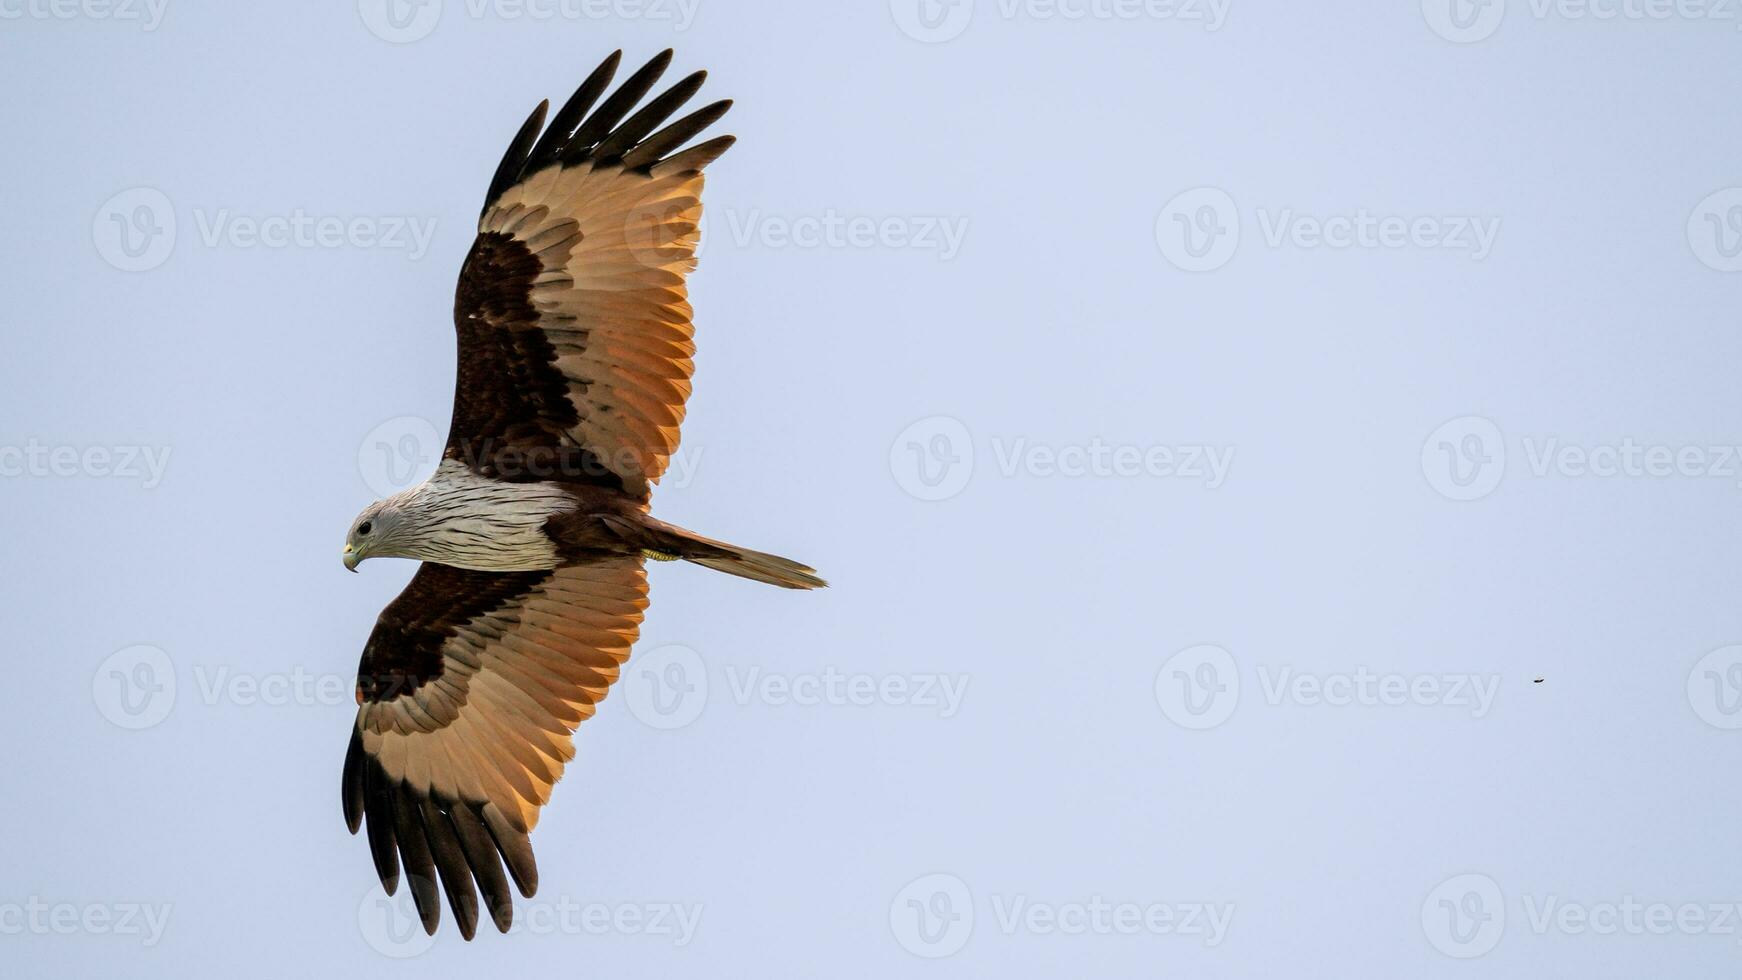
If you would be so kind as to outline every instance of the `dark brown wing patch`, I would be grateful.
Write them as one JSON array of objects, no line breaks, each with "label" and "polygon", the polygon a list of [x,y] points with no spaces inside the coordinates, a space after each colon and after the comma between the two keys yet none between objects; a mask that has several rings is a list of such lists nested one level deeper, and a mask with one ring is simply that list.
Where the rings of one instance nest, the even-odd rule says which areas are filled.
[{"label": "dark brown wing patch", "polygon": [[500,232],[485,232],[477,237],[461,272],[455,303],[458,355],[453,422],[444,456],[461,462],[480,475],[512,482],[555,480],[623,490],[622,482],[588,447],[574,445],[565,434],[579,424],[580,416],[570,396],[576,385],[556,366],[557,352],[542,328],[531,298],[534,281],[544,273],[543,263],[522,240]]}]

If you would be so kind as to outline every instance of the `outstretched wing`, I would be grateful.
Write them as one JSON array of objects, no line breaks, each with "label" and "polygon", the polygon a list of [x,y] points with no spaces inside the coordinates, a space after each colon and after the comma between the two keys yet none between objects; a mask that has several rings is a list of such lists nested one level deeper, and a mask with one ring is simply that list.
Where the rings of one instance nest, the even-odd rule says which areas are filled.
[{"label": "outstretched wing", "polygon": [[615,72],[621,53],[614,53],[585,81],[539,136],[547,105],[542,102],[522,127],[503,159],[487,194],[477,237],[460,274],[455,307],[459,362],[454,413],[446,455],[494,479],[564,479],[611,487],[644,501],[676,449],[692,372],[693,332],[684,276],[694,267],[704,167],[732,145],[726,135],[679,149],[728,110],[729,100],[718,101],[660,128],[700,87],[706,73],[696,71],[630,115],[672,60],[668,49],[638,71],[593,110]]},{"label": "outstretched wing", "polygon": [[437,876],[466,938],[472,938],[478,918],[479,890],[497,927],[507,932],[513,911],[503,864],[524,896],[532,896],[538,880],[528,836],[572,752],[571,733],[604,696],[635,641],[648,598],[641,558],[615,558],[551,571],[485,574],[425,562],[401,595],[383,611],[362,655],[357,692],[360,706],[342,777],[343,813],[353,834],[367,817],[367,836],[380,880],[389,894],[396,890],[402,864],[425,929],[433,935],[440,916]]}]

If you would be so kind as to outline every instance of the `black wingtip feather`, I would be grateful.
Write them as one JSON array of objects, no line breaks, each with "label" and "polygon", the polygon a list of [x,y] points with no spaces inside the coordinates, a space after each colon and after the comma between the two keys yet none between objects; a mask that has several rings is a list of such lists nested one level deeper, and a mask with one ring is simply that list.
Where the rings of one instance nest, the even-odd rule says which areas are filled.
[{"label": "black wingtip feather", "polygon": [[354,835],[359,832],[364,810],[364,756],[360,729],[354,728],[345,759],[342,778],[342,808],[349,832]]},{"label": "black wingtip feather", "polygon": [[378,877],[388,895],[394,894],[402,876],[407,880],[424,929],[432,935],[439,923],[443,893],[465,939],[474,938],[481,904],[498,930],[507,933],[514,919],[510,875],[523,894],[530,898],[537,888],[537,872],[528,834],[512,826],[493,805],[418,791],[395,779],[363,748],[360,729],[353,739],[355,764],[347,753],[346,784],[352,786],[352,772],[357,773],[358,799]]},{"label": "black wingtip feather", "polygon": [[706,71],[696,71],[672,86],[615,128],[591,154],[596,167],[616,161],[668,118],[700,89],[707,76]]},{"label": "black wingtip feather", "polygon": [[543,123],[549,104],[548,100],[542,100],[523,123],[500,162],[488,190],[484,207],[485,212],[511,186],[519,179],[536,137]]},{"label": "black wingtip feather", "polygon": [[408,798],[402,791],[395,805],[395,829],[405,873],[405,877],[426,934],[433,935],[440,921],[441,904],[437,887],[435,861],[423,829],[421,816],[417,802]]},{"label": "black wingtip feather", "polygon": [[623,82],[582,124],[572,136],[562,156],[565,166],[590,158],[593,146],[608,137],[610,133],[660,78],[671,62],[673,51],[668,48],[652,59]]},{"label": "black wingtip feather", "polygon": [[621,61],[622,52],[620,48],[606,58],[581,84],[553,118],[533,149],[522,170],[522,174],[540,169],[557,159],[570,138],[599,97],[608,87]]},{"label": "black wingtip feather", "polygon": [[438,872],[443,890],[454,913],[462,938],[469,941],[475,935],[478,917],[478,898],[472,875],[444,806],[426,798],[419,807],[423,830]]},{"label": "black wingtip feather", "polygon": [[494,923],[500,932],[506,933],[511,926],[513,915],[512,894],[496,848],[475,808],[464,803],[451,807],[448,812],[457,840]]},{"label": "black wingtip feather", "polygon": [[678,148],[721,117],[731,108],[733,101],[729,99],[722,99],[693,112],[649,136],[622,158],[622,164],[625,168],[635,170],[647,170],[659,162],[667,153]]},{"label": "black wingtip feather", "polygon": [[365,768],[365,805],[367,820],[367,837],[377,875],[387,894],[392,895],[397,889],[400,868],[397,855],[396,832],[394,828],[394,807],[391,784],[377,762],[370,758]]},{"label": "black wingtip feather", "polygon": [[538,883],[536,863],[527,833],[510,825],[493,803],[483,808],[482,813],[486,828],[500,853],[511,877],[523,897],[532,898],[536,892]]},{"label": "black wingtip feather", "polygon": [[513,184],[554,163],[566,167],[589,163],[597,167],[616,165],[645,173],[662,164],[678,160],[681,171],[699,170],[731,146],[731,137],[717,138],[667,157],[719,118],[732,104],[723,99],[659,129],[662,124],[698,91],[708,75],[705,70],[692,73],[636,111],[635,107],[670,66],[675,52],[668,47],[644,64],[599,103],[614,78],[623,54],[616,50],[597,66],[540,133],[549,102],[542,103],[521,127],[499,165],[487,193],[484,211],[488,211]]},{"label": "black wingtip feather", "polygon": [[681,172],[700,171],[728,150],[737,141],[734,135],[723,135],[703,142],[659,162],[656,166]]}]

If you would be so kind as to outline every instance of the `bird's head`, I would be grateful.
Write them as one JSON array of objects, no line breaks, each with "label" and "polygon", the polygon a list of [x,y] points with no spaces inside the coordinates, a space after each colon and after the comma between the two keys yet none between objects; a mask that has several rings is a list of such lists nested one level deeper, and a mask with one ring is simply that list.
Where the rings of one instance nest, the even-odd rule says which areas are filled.
[{"label": "bird's head", "polygon": [[404,515],[395,498],[391,497],[371,504],[358,515],[348,531],[342,557],[345,567],[353,573],[365,558],[373,556],[391,556],[397,554],[395,545],[400,533]]}]

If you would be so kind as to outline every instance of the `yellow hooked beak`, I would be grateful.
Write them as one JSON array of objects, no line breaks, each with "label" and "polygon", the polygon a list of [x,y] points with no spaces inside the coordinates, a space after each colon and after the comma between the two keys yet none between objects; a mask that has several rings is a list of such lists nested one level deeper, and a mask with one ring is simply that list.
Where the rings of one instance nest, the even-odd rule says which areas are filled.
[{"label": "yellow hooked beak", "polygon": [[345,568],[353,573],[357,572],[357,566],[363,558],[362,553],[351,544],[346,544],[343,550],[342,559]]}]

